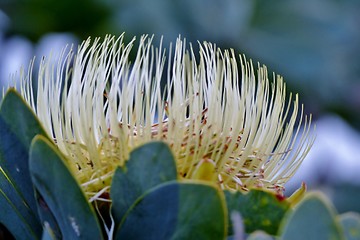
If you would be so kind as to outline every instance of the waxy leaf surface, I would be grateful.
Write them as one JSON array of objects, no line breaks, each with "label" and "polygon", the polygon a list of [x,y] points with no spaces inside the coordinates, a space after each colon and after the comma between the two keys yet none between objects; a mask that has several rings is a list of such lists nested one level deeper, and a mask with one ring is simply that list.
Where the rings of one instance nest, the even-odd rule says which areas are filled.
[{"label": "waxy leaf surface", "polygon": [[280,234],[282,239],[287,240],[287,239],[298,240],[309,239],[307,240],[316,239],[344,239],[341,230],[340,226],[335,218],[335,212],[332,206],[329,205],[324,197],[318,193],[307,194],[302,202],[300,202],[296,209],[287,216],[283,221]]},{"label": "waxy leaf surface", "polygon": [[49,140],[41,136],[36,136],[32,143],[30,153],[30,171],[33,182],[37,190],[53,214],[61,230],[63,239],[103,239],[101,228],[94,210],[87,200],[76,180],[72,175],[65,164],[65,160],[61,154],[52,144]]},{"label": "waxy leaf surface", "polygon": [[175,180],[177,179],[177,174],[175,162],[172,154],[169,148],[165,143],[159,142],[153,142],[142,146],[132,151],[129,159],[124,167],[118,168],[114,174],[110,192],[112,201],[112,212],[116,223],[119,223],[124,216],[126,212],[134,203],[137,199],[150,189],[164,182]]},{"label": "waxy leaf surface", "polygon": [[[225,195],[229,214],[230,215],[232,211],[236,211],[240,212],[243,222],[245,226],[245,232],[250,233],[256,230],[262,230],[270,234],[276,234],[282,219],[289,208],[289,204],[285,201],[281,201],[272,193],[260,190],[256,190],[254,189],[245,194],[240,192],[232,193],[228,191],[225,191]],[[229,233],[232,233],[232,225],[229,218]]]},{"label": "waxy leaf surface", "polygon": [[123,221],[118,228],[115,239],[147,239],[180,239],[224,239],[226,235],[226,224],[227,216],[224,198],[221,192],[216,188],[211,185],[196,183],[183,183],[173,181],[155,187],[139,198],[127,213]]},{"label": "waxy leaf surface", "polygon": [[42,228],[37,214],[37,210],[33,187],[29,172],[29,150],[31,141],[35,135],[40,134],[46,135],[39,122],[34,114],[21,97],[14,89],[9,89],[1,103],[0,112],[0,165],[1,169],[0,174],[0,220],[16,238],[28,238],[26,239],[38,238],[41,234]]}]

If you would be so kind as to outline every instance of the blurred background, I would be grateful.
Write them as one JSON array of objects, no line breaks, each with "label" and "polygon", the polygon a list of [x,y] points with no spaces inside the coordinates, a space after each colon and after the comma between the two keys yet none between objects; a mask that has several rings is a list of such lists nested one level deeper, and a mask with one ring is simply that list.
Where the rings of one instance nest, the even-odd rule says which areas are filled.
[{"label": "blurred background", "polygon": [[180,35],[193,43],[204,40],[216,43],[220,48],[233,48],[239,53],[243,53],[255,62],[267,65],[270,73],[275,72],[285,77],[289,91],[300,93],[300,99],[305,105],[306,112],[313,114],[316,125],[317,140],[296,176],[286,185],[288,195],[305,180],[310,190],[319,189],[331,197],[339,212],[351,210],[360,211],[360,132],[360,1],[354,0],[279,0],[275,1],[263,0],[175,0],[171,1],[157,0],[60,0],[0,0],[0,86],[7,86],[11,75],[19,71],[22,65],[25,69],[35,54],[39,60],[43,55],[58,51],[68,43],[76,46],[89,36],[101,36],[126,32],[126,39],[145,34],[155,34],[155,40],[164,35],[164,47],[174,41]]}]

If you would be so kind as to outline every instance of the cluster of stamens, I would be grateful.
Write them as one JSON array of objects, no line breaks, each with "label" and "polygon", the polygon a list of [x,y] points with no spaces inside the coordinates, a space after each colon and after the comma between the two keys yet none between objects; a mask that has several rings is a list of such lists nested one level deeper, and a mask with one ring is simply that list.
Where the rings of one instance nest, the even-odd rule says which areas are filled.
[{"label": "cluster of stamens", "polygon": [[[152,39],[142,35],[134,61],[129,60],[135,39],[126,45],[122,34],[118,39],[108,35],[102,43],[98,38],[92,44],[90,38],[80,46],[76,54],[71,50],[64,49],[57,64],[44,58],[41,63],[37,81],[37,93],[32,92],[32,68],[26,76],[21,77],[21,92],[61,151],[66,156],[70,170],[78,180],[91,201],[99,199],[109,190],[113,174],[116,168],[124,165],[133,149],[152,141],[165,141],[173,153],[176,162],[179,178],[211,181],[223,189],[242,191],[258,187],[269,189],[278,192],[283,192],[283,185],[295,172],[311,147],[314,139],[310,131],[311,117],[303,116],[303,107],[299,107],[298,96],[287,98],[285,84],[280,76],[273,76],[273,81],[269,81],[266,66],[259,66],[255,72],[251,61],[247,61],[243,55],[236,56],[233,50],[222,51],[212,44],[206,42],[199,45],[199,57],[195,57],[192,46],[188,49],[184,41],[177,39],[174,51],[170,48],[167,61],[162,44],[156,49],[152,44]],[[166,75],[164,70],[166,61],[168,65]]]}]

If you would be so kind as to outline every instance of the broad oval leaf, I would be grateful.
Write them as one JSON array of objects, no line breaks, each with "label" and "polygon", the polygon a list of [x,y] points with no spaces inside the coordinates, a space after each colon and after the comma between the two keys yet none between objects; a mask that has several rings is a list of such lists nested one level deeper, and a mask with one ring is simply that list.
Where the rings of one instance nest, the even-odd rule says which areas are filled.
[{"label": "broad oval leaf", "polygon": [[[280,225],[281,221],[285,215],[289,208],[289,203],[285,201],[280,200],[272,193],[261,190],[254,189],[245,194],[240,192],[232,193],[228,191],[225,191],[225,194],[228,211],[230,214],[233,210],[240,212],[243,222],[245,226],[245,232],[250,233],[256,230],[262,230],[272,235],[276,234]],[[229,223],[229,233],[232,233],[232,225],[230,220]]]},{"label": "broad oval leaf", "polygon": [[132,151],[129,159],[124,167],[117,169],[113,177],[110,193],[112,201],[112,212],[116,223],[119,223],[125,214],[138,198],[151,188],[168,181],[177,180],[177,172],[174,158],[169,148],[165,143],[159,142],[151,142],[140,147]]},{"label": "broad oval leaf", "polygon": [[345,237],[346,240],[360,240],[360,214],[355,212],[347,212],[338,216],[338,220],[340,223],[342,227]]},{"label": "broad oval leaf", "polygon": [[51,142],[42,136],[36,136],[31,144],[30,157],[30,172],[34,185],[47,204],[54,216],[61,230],[63,239],[103,239],[101,228],[94,210],[87,200],[83,192],[75,179],[69,171],[61,154],[51,143]]},{"label": "broad oval leaf", "polygon": [[42,228],[40,222],[35,214],[29,207],[13,186],[7,179],[5,174],[2,173],[0,168],[0,221],[11,233],[16,239],[38,239],[41,235]]},{"label": "broad oval leaf", "polygon": [[301,240],[305,239],[309,240],[326,239],[344,239],[339,225],[335,218],[335,211],[332,206],[328,203],[325,197],[319,193],[311,193],[306,196],[302,202],[300,202],[296,209],[292,212],[284,219],[282,224],[281,239]]},{"label": "broad oval leaf", "polygon": [[246,240],[274,240],[274,238],[266,233],[262,231],[258,230],[254,232],[249,235]]},{"label": "broad oval leaf", "polygon": [[223,194],[217,189],[211,185],[196,183],[182,183],[175,181],[166,183],[152,189],[138,199],[132,207],[130,208],[118,229],[115,239],[144,239],[148,240],[154,239],[159,240],[164,239],[199,239],[224,239],[226,235],[227,213]]},{"label": "broad oval leaf", "polygon": [[0,164],[1,170],[0,175],[0,211],[0,219],[14,235],[20,234],[20,236],[28,238],[38,238],[41,234],[41,225],[38,217],[32,182],[30,176],[28,162],[29,154],[28,154],[32,138],[38,134],[46,135],[37,118],[18,93],[13,89],[9,89],[1,103],[0,112]]}]

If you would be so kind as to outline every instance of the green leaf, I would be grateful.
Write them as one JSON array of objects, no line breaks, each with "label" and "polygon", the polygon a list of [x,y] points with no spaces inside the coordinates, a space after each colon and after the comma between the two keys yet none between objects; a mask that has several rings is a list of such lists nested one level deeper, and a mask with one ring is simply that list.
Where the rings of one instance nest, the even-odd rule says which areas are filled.
[{"label": "green leaf", "polygon": [[54,235],[54,239],[61,239],[61,231],[55,218],[49,207],[43,198],[35,188],[35,196],[37,200],[38,210],[38,212],[40,216],[41,222],[44,223],[46,222],[46,224],[48,228],[51,229],[52,235]]},{"label": "green leaf", "polygon": [[54,234],[52,228],[51,230],[50,224],[49,226],[46,222],[44,225],[44,229],[41,240],[52,240],[59,239],[61,238],[56,238]]},{"label": "green leaf", "polygon": [[[260,190],[256,190],[254,189],[245,194],[240,192],[232,193],[228,191],[225,191],[225,195],[229,214],[233,211],[239,211],[243,219],[243,222],[245,226],[245,232],[250,233],[256,230],[262,230],[268,233],[273,235],[277,233],[280,224],[285,214],[289,208],[289,204],[285,201],[281,201],[272,193]],[[229,219],[229,233],[232,234],[232,225]]]},{"label": "green leaf", "polygon": [[226,210],[224,198],[221,192],[213,186],[204,184],[194,183],[181,183],[176,181],[172,181],[158,186],[152,189],[138,199],[128,212],[122,223],[118,228],[115,239],[173,239],[224,239],[226,235]]},{"label": "green leaf", "polygon": [[360,240],[360,214],[355,212],[348,212],[338,216],[338,220],[340,223],[342,227],[345,237],[346,240]]},{"label": "green leaf", "polygon": [[103,239],[101,229],[94,210],[87,200],[83,192],[75,179],[69,171],[65,164],[65,160],[61,154],[52,144],[49,140],[42,136],[36,136],[31,144],[30,157],[30,171],[33,182],[36,188],[47,204],[57,221],[62,233],[63,239]]},{"label": "green leaf", "polygon": [[110,193],[112,201],[112,212],[116,223],[119,223],[129,208],[134,204],[135,200],[145,193],[149,189],[165,182],[177,179],[177,174],[175,162],[172,154],[169,148],[165,143],[159,142],[154,142],[147,144],[140,147],[131,152],[129,160],[124,167],[117,169],[113,177]]},{"label": "green leaf", "polygon": [[304,239],[310,240],[325,239],[345,239],[342,235],[340,227],[338,223],[335,218],[335,212],[332,206],[330,205],[325,197],[319,193],[313,193],[306,195],[303,201],[299,203],[298,207],[285,218],[282,224],[282,234],[281,239],[303,240]]},{"label": "green leaf", "polygon": [[14,89],[10,89],[6,94],[1,104],[0,111],[0,153],[0,165],[11,181],[16,189],[21,193],[27,203],[33,211],[36,211],[36,204],[33,194],[33,190],[28,167],[28,154],[31,142],[34,136],[38,134],[46,135],[46,134],[38,120],[32,111],[17,92]]},{"label": "green leaf", "polygon": [[46,133],[43,129],[39,121],[33,112],[26,103],[20,95],[15,89],[10,89],[6,94],[1,104],[0,111],[0,115],[3,117],[5,121],[10,127],[13,132],[17,137],[23,146],[28,150],[30,149],[30,145],[32,140],[35,135],[40,134],[46,136]]},{"label": "green leaf", "polygon": [[274,238],[266,233],[262,231],[258,230],[250,234],[247,238],[247,240],[273,240]]},{"label": "green leaf", "polygon": [[28,151],[27,146],[23,145],[18,137],[10,127],[4,120],[3,116],[0,115],[0,165],[3,170],[3,173],[11,184],[13,188],[15,188],[22,198],[26,199],[27,204],[29,205],[34,212],[36,212],[36,205],[35,200],[33,194],[33,188],[30,177],[28,167]]},{"label": "green leaf", "polygon": [[14,89],[10,89],[6,94],[1,104],[0,111],[0,165],[1,169],[0,176],[0,188],[1,192],[0,197],[0,211],[1,209],[0,221],[14,234],[21,234],[22,237],[27,236],[35,238],[41,236],[41,225],[37,215],[37,209],[34,194],[33,187],[29,173],[28,161],[30,144],[33,137],[37,134],[45,134],[39,122],[34,114],[21,97]]},{"label": "green leaf", "polygon": [[38,219],[31,210],[28,205],[24,202],[22,197],[18,193],[11,183],[6,177],[6,175],[0,172],[0,222],[6,226],[6,227],[16,239],[38,239],[41,235],[42,228],[40,223]]}]

